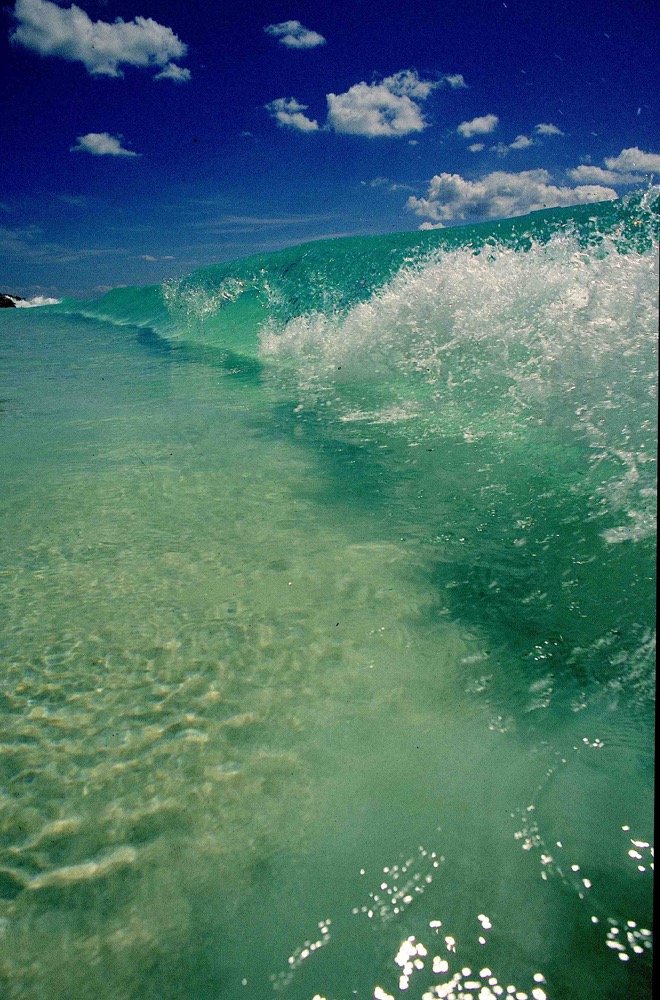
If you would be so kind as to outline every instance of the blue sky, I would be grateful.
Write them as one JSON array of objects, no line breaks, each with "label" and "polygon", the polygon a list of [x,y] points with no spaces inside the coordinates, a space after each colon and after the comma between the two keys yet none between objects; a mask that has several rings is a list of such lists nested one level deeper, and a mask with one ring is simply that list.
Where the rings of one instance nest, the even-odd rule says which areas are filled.
[{"label": "blue sky", "polygon": [[3,103],[3,147],[0,177],[0,290],[29,294],[95,294],[119,284],[147,284],[206,264],[328,236],[376,233],[455,225],[519,214],[547,205],[564,205],[619,196],[660,173],[658,16],[655,0],[555,0],[466,0],[462,3],[390,0],[309,2],[128,0],[12,0],[0,10],[0,91]]}]

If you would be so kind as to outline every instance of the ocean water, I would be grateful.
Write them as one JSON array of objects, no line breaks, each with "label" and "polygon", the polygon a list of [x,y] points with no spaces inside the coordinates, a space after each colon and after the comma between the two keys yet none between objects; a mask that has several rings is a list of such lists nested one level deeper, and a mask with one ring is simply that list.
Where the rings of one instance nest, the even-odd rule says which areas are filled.
[{"label": "ocean water", "polygon": [[10,1000],[351,1000],[355,998],[576,1000],[650,996],[652,926],[658,193],[652,189],[615,203],[549,211],[506,222],[444,231],[332,240],[208,268],[160,287],[117,289],[99,300],[3,311],[0,317],[1,568],[0,572],[0,997]]}]

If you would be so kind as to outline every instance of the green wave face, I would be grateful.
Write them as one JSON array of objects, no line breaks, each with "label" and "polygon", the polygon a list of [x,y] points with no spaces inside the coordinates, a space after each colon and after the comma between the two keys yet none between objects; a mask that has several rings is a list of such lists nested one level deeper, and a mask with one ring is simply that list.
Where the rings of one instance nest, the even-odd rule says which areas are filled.
[{"label": "green wave face", "polygon": [[64,300],[58,311],[77,312],[125,325],[150,326],[160,335],[191,339],[221,348],[252,350],[261,325],[266,322],[280,326],[307,313],[338,315],[369,298],[403,270],[419,265],[429,258],[454,251],[471,251],[487,256],[500,250],[528,251],[560,234],[571,234],[576,246],[593,255],[615,250],[623,254],[651,251],[657,237],[658,191],[652,188],[648,192],[632,195],[620,201],[538,212],[522,218],[428,232],[334,239],[293,247],[286,250],[202,268],[183,279],[172,279],[160,287],[115,289],[96,302],[82,303]]},{"label": "green wave face", "polygon": [[618,996],[640,1000],[650,993],[657,417],[657,190],[615,202],[556,210],[483,226],[319,242],[207,268],[162,286],[117,289],[97,301],[6,311],[0,316],[0,459],[4,471],[0,619],[0,995],[11,1000],[176,1000],[377,997],[581,1000]]}]

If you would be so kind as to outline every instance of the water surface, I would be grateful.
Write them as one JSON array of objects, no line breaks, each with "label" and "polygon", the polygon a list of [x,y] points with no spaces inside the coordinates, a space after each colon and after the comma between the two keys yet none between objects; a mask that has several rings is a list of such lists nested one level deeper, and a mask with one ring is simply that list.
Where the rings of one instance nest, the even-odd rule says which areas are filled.
[{"label": "water surface", "polygon": [[653,192],[618,203],[556,211],[474,229],[331,241],[207,269],[160,289],[119,289],[99,301],[3,312],[0,317],[2,494],[0,762],[0,997],[134,1000],[394,997],[643,998],[650,991],[656,439],[657,233]]}]

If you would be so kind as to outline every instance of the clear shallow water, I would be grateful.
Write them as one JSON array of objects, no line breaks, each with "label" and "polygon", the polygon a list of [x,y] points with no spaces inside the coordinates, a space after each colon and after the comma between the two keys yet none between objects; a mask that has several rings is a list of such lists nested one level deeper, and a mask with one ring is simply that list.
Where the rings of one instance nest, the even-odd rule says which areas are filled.
[{"label": "clear shallow water", "polygon": [[346,998],[516,995],[558,998],[646,997],[650,991],[656,431],[657,238],[652,194],[621,204],[557,211],[474,230],[335,241],[205,270],[162,289],[121,289],[94,304],[71,303],[0,315],[2,491],[0,818],[0,996],[15,998]]}]

